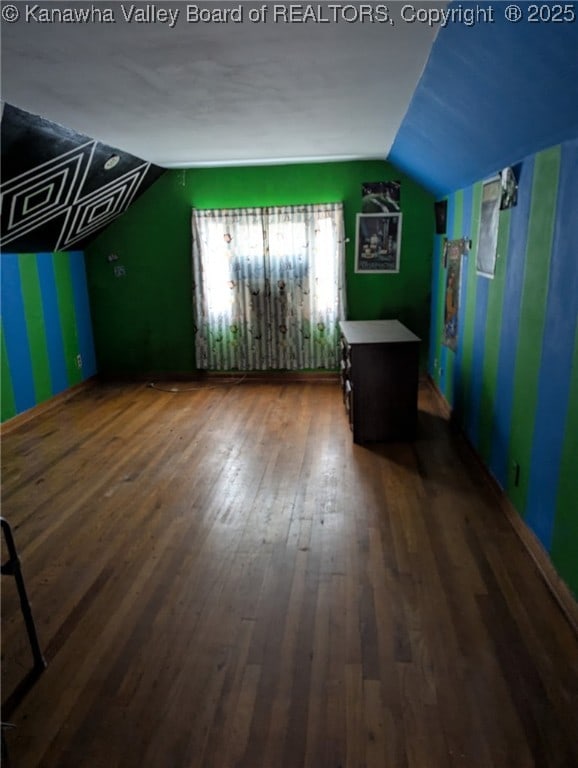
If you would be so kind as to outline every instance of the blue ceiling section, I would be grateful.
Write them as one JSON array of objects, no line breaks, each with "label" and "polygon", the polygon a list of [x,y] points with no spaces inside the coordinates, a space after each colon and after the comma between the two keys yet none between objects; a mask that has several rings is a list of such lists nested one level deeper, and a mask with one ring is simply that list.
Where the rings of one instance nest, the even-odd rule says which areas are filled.
[{"label": "blue ceiling section", "polygon": [[517,23],[505,20],[506,3],[493,3],[451,3],[447,9],[486,8],[492,5],[494,21],[467,26],[459,22],[450,23],[439,31],[424,72],[393,144],[388,160],[440,197],[447,193],[467,186],[544,148],[578,136],[578,3],[562,4],[559,8],[572,8],[577,17],[575,22],[551,20],[556,5],[550,5],[541,13],[551,21],[532,23],[527,20],[532,6],[524,2],[518,4],[527,18]]}]

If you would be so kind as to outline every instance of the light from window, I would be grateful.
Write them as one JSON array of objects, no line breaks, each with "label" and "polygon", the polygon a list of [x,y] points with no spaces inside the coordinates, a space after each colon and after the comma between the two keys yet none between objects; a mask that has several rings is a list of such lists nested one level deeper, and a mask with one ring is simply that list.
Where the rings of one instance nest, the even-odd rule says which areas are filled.
[{"label": "light from window", "polygon": [[315,266],[313,275],[317,294],[317,306],[320,311],[335,310],[337,305],[337,296],[335,286],[337,282],[337,260],[334,255],[338,251],[335,236],[332,220],[327,217],[316,221],[316,232],[314,262]]},{"label": "light from window", "polygon": [[226,238],[227,234],[225,226],[219,223],[213,223],[207,229],[207,252],[209,256],[204,263],[207,305],[210,314],[215,317],[229,312],[231,307],[232,295],[230,280],[230,263],[231,257],[230,246]]}]

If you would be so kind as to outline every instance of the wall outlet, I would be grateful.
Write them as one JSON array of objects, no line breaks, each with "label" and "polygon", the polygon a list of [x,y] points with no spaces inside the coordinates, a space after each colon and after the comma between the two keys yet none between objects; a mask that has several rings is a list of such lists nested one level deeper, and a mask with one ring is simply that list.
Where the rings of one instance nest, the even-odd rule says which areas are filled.
[{"label": "wall outlet", "polygon": [[78,354],[76,357],[76,365],[78,369],[81,369],[83,364],[81,354]]}]

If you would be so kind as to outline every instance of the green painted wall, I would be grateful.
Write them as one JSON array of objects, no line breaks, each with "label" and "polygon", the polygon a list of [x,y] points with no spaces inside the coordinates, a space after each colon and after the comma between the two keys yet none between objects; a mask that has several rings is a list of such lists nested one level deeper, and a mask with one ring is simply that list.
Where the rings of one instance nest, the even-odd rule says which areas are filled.
[{"label": "green painted wall", "polygon": [[437,260],[433,267],[430,372],[474,446],[529,527],[542,543],[560,574],[578,598],[578,385],[578,260],[575,255],[578,238],[578,139],[547,149],[526,158],[518,167],[520,180],[517,206],[500,212],[496,269],[493,280],[476,275],[475,260],[480,218],[481,182],[448,195],[448,237],[472,237],[473,251],[463,259],[458,324],[458,347],[456,352],[440,345],[446,272],[440,260],[440,243],[435,243]]},{"label": "green painted wall", "polygon": [[[191,372],[194,368],[191,273],[191,208],[242,207],[342,201],[344,205],[346,234],[350,239],[346,254],[348,308],[348,319],[372,319],[397,317],[424,339],[423,350],[426,355],[429,321],[429,306],[433,221],[433,197],[383,160],[353,162],[229,168],[193,169],[168,171],[112,225],[87,248],[87,271],[92,310],[95,341],[99,370],[104,373],[142,374],[166,372]],[[361,210],[361,183],[400,179],[403,223],[400,273],[395,275],[359,275],[354,273],[354,247],[356,214]],[[124,267],[125,275],[116,278],[114,269]],[[108,262],[110,254],[118,256],[117,260]]]}]

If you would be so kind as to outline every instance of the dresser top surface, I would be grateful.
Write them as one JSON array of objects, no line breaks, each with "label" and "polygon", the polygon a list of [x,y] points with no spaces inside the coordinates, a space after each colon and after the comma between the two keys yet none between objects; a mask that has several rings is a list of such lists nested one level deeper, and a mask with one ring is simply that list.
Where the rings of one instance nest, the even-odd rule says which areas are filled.
[{"label": "dresser top surface", "polygon": [[419,338],[398,320],[374,320],[372,321],[340,321],[340,327],[344,336],[349,344],[395,343],[420,342]]}]

